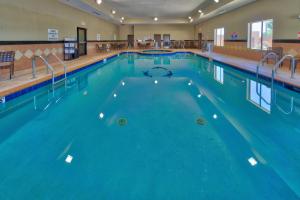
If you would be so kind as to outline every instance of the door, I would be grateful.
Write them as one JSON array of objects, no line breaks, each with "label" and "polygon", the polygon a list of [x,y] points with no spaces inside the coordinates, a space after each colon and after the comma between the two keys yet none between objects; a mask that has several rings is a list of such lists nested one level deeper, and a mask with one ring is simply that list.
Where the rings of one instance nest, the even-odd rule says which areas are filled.
[{"label": "door", "polygon": [[198,33],[198,48],[201,49],[202,49],[202,33]]},{"label": "door", "polygon": [[134,35],[128,35],[128,39],[127,37],[128,42],[128,46],[129,48],[133,48],[134,46]]},{"label": "door", "polygon": [[163,37],[163,46],[169,48],[170,46],[170,42],[171,42],[170,38],[170,34],[164,34]]},{"label": "door", "polygon": [[77,30],[77,36],[78,50],[78,54],[79,56],[86,55],[87,55],[87,29],[78,27]]},{"label": "door", "polygon": [[154,34],[155,46],[157,48],[161,48],[161,35],[159,34]]}]

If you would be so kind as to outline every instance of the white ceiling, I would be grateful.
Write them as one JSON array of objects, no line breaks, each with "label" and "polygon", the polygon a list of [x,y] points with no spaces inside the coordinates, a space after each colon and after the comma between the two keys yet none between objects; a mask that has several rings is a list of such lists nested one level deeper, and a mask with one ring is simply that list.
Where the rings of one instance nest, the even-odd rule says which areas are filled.
[{"label": "white ceiling", "polygon": [[[219,3],[215,3],[214,0],[103,0],[101,5],[96,4],[96,0],[59,0],[60,2],[89,13],[95,16],[112,22],[116,24],[120,24],[120,18],[125,16],[124,24],[175,24],[190,23],[188,16],[190,16],[195,20],[191,23],[198,23],[233,10],[257,0],[219,0]],[[198,14],[198,9],[204,10],[204,15]],[[158,17],[159,19],[156,23],[153,19],[154,17]],[[117,13],[114,15],[110,12],[114,9]]]},{"label": "white ceiling", "polygon": [[106,3],[110,5],[118,10],[122,13],[126,13],[126,16],[130,18],[157,17],[165,17],[169,18],[180,17],[188,17],[199,5],[206,0],[102,0]]}]

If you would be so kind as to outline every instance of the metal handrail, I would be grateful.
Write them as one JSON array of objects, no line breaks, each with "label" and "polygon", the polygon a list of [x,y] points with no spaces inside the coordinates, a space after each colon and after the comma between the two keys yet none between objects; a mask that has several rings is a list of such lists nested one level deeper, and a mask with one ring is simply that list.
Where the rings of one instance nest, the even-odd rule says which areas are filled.
[{"label": "metal handrail", "polygon": [[295,58],[294,56],[289,54],[290,55],[286,55],[282,57],[282,59],[275,64],[272,71],[272,79],[274,79],[275,75],[277,72],[277,70],[282,63],[288,58],[291,58],[292,60],[291,74],[291,78],[295,77],[294,76],[295,68]]},{"label": "metal handrail", "polygon": [[271,56],[275,56],[275,61],[277,64],[279,57],[275,52],[270,52],[264,56],[260,61],[258,64],[256,70],[256,74],[258,78],[259,68],[261,66],[263,66],[265,61]]},{"label": "metal handrail", "polygon": [[53,68],[44,57],[35,55],[34,57],[33,55],[32,62],[32,73],[33,77],[31,78],[36,78],[36,58],[40,58],[46,65],[47,74],[48,74],[48,70],[50,70],[52,75],[52,84],[54,84],[55,79],[54,74],[54,70]]},{"label": "metal handrail", "polygon": [[51,55],[55,57],[59,62],[62,66],[63,64],[64,70],[64,76],[66,80],[67,76],[67,66],[66,65],[56,54],[52,53],[48,55],[46,59],[47,61]]}]

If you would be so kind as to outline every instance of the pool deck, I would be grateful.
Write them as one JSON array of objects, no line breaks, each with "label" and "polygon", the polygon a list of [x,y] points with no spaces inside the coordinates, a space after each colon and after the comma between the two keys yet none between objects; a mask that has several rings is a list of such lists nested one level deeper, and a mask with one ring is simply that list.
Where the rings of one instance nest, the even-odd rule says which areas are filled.
[{"label": "pool deck", "polygon": [[[36,79],[33,79],[31,69],[28,69],[20,71],[16,71],[13,80],[6,80],[0,79],[0,97],[3,97],[21,90],[51,79],[51,75],[46,73],[45,66],[37,67]],[[175,49],[172,51],[185,52],[192,52],[201,56],[209,58],[209,57],[216,61],[228,64],[232,66],[249,72],[256,73],[256,67],[258,63],[257,61],[249,60],[216,53],[209,54],[196,49]],[[131,50],[125,50],[113,51],[93,56],[83,56],[77,59],[70,61],[65,61],[67,67],[67,71],[70,72],[75,70],[97,62],[123,52],[135,52],[140,50]],[[290,78],[291,73],[288,69],[283,67],[283,68],[278,70],[275,79],[278,81],[300,88],[300,72],[298,71],[293,79]],[[271,77],[272,71],[272,65],[266,65],[261,67],[259,73],[266,77]],[[59,64],[53,64],[55,71],[55,77],[64,74],[63,66]]]}]

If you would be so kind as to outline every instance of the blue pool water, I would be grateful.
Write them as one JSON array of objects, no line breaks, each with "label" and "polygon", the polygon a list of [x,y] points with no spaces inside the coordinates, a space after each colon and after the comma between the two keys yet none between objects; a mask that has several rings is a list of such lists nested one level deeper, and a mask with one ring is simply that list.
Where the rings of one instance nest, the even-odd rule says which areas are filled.
[{"label": "blue pool water", "polygon": [[[125,54],[101,64],[95,64],[86,70],[68,77],[67,83],[58,87],[53,91],[49,85],[0,105],[0,199],[95,199],[132,200],[176,199],[197,200],[202,199],[249,200],[264,200],[299,199],[300,195],[300,98],[299,94],[275,85],[272,89],[269,83],[219,63],[190,54],[182,53],[168,56],[146,56],[135,54]],[[164,76],[169,71],[173,72],[171,76]]]}]

